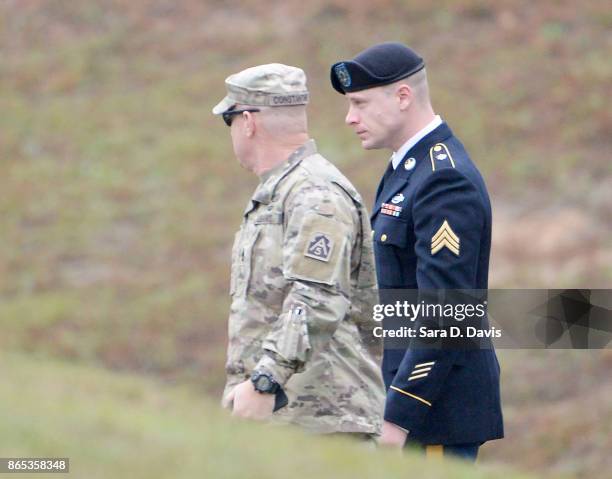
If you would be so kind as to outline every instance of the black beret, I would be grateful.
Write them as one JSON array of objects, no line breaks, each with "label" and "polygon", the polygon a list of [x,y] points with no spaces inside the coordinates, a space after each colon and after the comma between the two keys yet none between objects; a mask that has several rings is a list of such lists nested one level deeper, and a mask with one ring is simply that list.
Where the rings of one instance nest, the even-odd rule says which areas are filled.
[{"label": "black beret", "polygon": [[341,61],[332,65],[330,74],[332,85],[339,93],[353,92],[384,85],[389,84],[408,77],[424,68],[425,64],[422,58],[412,50],[401,43],[393,42],[386,42],[371,47],[361,52],[352,60]]}]

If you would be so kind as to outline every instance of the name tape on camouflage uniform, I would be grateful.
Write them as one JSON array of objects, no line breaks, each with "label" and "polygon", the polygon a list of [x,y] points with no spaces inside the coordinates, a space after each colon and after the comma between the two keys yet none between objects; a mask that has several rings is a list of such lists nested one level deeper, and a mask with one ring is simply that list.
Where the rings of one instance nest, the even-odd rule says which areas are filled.
[{"label": "name tape on camouflage uniform", "polygon": [[289,93],[267,94],[263,92],[255,91],[245,91],[241,88],[228,85],[228,91],[230,91],[233,99],[238,103],[242,103],[255,106],[287,106],[307,104],[309,101],[309,94],[307,91],[294,93]]},{"label": "name tape on camouflage uniform", "polygon": [[270,96],[267,104],[272,106],[287,105],[297,105],[304,104],[308,103],[309,97],[309,93],[304,93],[300,94],[292,94],[274,95]]}]

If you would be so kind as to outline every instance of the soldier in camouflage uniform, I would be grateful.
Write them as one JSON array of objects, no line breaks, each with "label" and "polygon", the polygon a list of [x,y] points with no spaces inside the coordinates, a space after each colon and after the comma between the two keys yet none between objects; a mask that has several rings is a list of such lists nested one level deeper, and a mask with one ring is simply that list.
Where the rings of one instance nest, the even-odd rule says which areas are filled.
[{"label": "soldier in camouflage uniform", "polygon": [[[260,183],[248,204],[233,246],[230,294],[232,299],[229,321],[229,339],[226,384],[223,403],[237,416],[295,424],[317,433],[358,433],[373,435],[381,432],[384,389],[379,366],[381,343],[371,334],[374,326],[369,299],[374,299],[375,275],[369,217],[360,196],[347,179],[329,162],[317,153],[316,145],[307,135],[305,107],[308,97],[304,72],[300,69],[279,64],[270,64],[247,69],[226,79],[227,95],[213,110],[230,126],[234,150],[241,165],[260,176]],[[278,398],[288,398],[288,405],[282,408]]]}]

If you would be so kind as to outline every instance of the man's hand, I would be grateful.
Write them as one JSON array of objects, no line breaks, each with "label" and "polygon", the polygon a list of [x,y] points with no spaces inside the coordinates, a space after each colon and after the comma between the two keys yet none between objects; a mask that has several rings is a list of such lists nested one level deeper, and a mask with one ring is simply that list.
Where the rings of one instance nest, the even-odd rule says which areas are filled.
[{"label": "man's hand", "polygon": [[231,404],[233,401],[232,415],[238,417],[257,420],[264,420],[271,416],[273,412],[275,401],[275,394],[258,393],[255,389],[253,384],[250,379],[237,385],[228,395],[225,399],[225,404]]},{"label": "man's hand", "polygon": [[386,447],[401,448],[404,446],[407,436],[408,435],[406,431],[394,424],[386,421],[383,422],[382,433],[381,437],[379,440],[379,444]]}]

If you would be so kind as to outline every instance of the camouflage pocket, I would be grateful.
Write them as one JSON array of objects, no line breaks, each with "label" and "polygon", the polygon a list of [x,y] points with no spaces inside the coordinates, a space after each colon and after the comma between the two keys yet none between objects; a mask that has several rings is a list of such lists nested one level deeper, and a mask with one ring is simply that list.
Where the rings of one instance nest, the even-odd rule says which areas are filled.
[{"label": "camouflage pocket", "polygon": [[301,363],[305,363],[311,347],[308,335],[307,318],[306,309],[303,305],[295,304],[290,310],[285,333],[279,339],[277,346],[279,354],[288,361],[297,361]]},{"label": "camouflage pocket", "polygon": [[259,234],[258,229],[252,228],[245,225],[238,234],[235,243],[234,250],[232,254],[232,275],[230,290],[232,296],[237,295],[241,296],[246,295],[252,270],[252,256],[253,248],[258,238]]},{"label": "camouflage pocket", "polygon": [[239,272],[239,257],[238,255],[241,229],[235,234],[232,248],[231,259],[230,285],[230,296],[233,296],[236,290],[237,277]]}]

